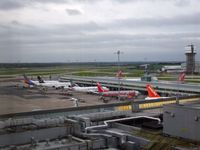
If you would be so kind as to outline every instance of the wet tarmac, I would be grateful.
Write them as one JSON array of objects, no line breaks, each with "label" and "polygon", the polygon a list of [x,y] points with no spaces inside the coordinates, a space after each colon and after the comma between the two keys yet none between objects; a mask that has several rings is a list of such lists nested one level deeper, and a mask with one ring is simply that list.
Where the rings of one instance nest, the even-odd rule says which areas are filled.
[{"label": "wet tarmac", "polygon": [[[53,88],[45,88],[45,89],[41,87],[36,88],[24,87],[24,86],[21,82],[9,81],[11,82],[8,81],[4,82],[0,82],[0,114],[14,113],[19,112],[33,111],[38,110],[53,109],[62,108],[73,107],[75,106],[74,101],[72,98],[74,98],[78,99],[78,105],[80,106],[93,105],[101,104],[105,103],[103,101],[98,98],[101,96],[91,94],[62,90],[57,90]],[[113,99],[108,102],[110,103],[114,103],[119,102],[115,99]]]}]

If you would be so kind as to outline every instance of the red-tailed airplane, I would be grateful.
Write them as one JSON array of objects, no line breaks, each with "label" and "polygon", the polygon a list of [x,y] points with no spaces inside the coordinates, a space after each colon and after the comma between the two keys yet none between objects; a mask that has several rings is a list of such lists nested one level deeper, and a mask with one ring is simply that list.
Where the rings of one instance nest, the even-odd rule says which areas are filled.
[{"label": "red-tailed airplane", "polygon": [[144,99],[147,100],[156,99],[169,98],[167,97],[161,97],[154,89],[150,84],[147,84],[146,86],[148,94],[148,96]]},{"label": "red-tailed airplane", "polygon": [[[147,84],[146,86],[148,93],[148,97],[145,98],[145,100],[158,99],[167,98],[169,97],[161,97],[153,88],[150,84]],[[184,83],[185,77],[186,76],[185,72],[182,72],[179,76],[177,80],[177,82],[182,83]]]},{"label": "red-tailed airplane", "polygon": [[140,92],[133,90],[127,90],[115,91],[111,91],[103,89],[103,88],[100,83],[97,83],[98,92],[104,97],[120,97],[118,96],[128,98],[132,98],[140,94],[138,93]]}]

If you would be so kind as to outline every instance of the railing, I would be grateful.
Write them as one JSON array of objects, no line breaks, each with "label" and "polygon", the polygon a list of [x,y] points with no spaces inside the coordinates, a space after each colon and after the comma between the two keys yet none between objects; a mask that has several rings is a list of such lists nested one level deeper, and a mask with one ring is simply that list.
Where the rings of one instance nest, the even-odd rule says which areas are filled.
[{"label": "railing", "polygon": [[[176,97],[172,97],[172,98],[163,99],[151,100],[144,100],[130,101],[114,103],[97,105],[89,106],[74,107],[68,108],[59,109],[43,110],[27,112],[13,113],[0,115],[0,120],[3,120],[9,118],[17,118],[30,117],[30,116],[34,118],[43,118],[47,117],[52,116],[56,117],[61,115],[65,116],[74,115],[85,114],[97,112],[114,111],[124,111],[128,110],[137,111],[148,109],[160,108],[164,105],[167,104],[176,103]],[[178,97],[179,103],[185,103],[189,102],[200,101],[200,95],[196,95],[194,96],[190,96]]]},{"label": "railing", "polygon": [[127,105],[118,107],[118,110],[128,110],[132,109],[134,111],[138,111],[150,109],[160,108],[164,107],[162,106],[168,104],[173,104],[178,102],[180,104],[188,103],[198,101],[200,102],[200,95],[195,95],[197,96],[188,96],[178,97],[174,97],[162,99],[147,100],[143,100],[131,103],[133,104],[131,105]]}]

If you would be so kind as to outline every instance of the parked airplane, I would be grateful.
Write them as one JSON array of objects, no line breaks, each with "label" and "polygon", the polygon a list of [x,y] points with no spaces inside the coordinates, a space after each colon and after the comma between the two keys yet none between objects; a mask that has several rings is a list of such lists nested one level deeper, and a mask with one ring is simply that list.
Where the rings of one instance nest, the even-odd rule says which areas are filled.
[{"label": "parked airplane", "polygon": [[[145,98],[145,100],[156,99],[169,98],[167,97],[161,97],[153,88],[150,84],[147,84],[146,86],[148,93],[148,97]],[[183,83],[184,83],[185,77],[186,76],[185,72],[182,72],[179,76],[176,82]]]},{"label": "parked airplane", "polygon": [[[97,94],[98,93],[98,89],[97,86],[91,86],[85,87],[81,87],[77,85],[74,86],[68,89],[75,91],[82,92]],[[108,90],[108,88],[107,87],[103,87],[104,90]]]},{"label": "parked airplane", "polygon": [[140,92],[133,90],[127,90],[115,91],[111,91],[103,89],[103,88],[100,83],[97,83],[98,92],[104,97],[119,97],[117,96],[128,98],[132,98],[140,94],[138,93]]},{"label": "parked airplane", "polygon": [[38,81],[35,81],[30,79],[25,75],[23,75],[24,79],[24,83],[28,85],[33,87],[34,86],[41,86],[46,87],[61,88],[67,88],[71,86],[71,83],[69,82],[64,82],[54,81],[56,80],[52,81],[44,81],[40,76],[36,77],[38,78]]},{"label": "parked airplane", "polygon": [[167,98],[169,97],[161,97],[153,88],[150,84],[147,84],[146,86],[148,94],[148,97],[145,98],[145,100],[158,99]]}]

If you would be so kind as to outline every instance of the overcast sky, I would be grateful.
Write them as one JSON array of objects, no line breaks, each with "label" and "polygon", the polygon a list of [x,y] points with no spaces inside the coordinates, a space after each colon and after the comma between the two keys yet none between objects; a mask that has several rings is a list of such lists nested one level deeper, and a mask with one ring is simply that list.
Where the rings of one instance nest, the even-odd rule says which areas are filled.
[{"label": "overcast sky", "polygon": [[200,0],[0,0],[0,62],[72,62],[76,61],[80,62],[91,61],[116,61],[117,57],[114,52],[118,50],[124,51],[121,57],[121,61],[184,61],[185,57],[184,53],[186,49],[186,45],[193,43],[198,53],[196,59],[200,60],[199,56],[200,50]]}]

